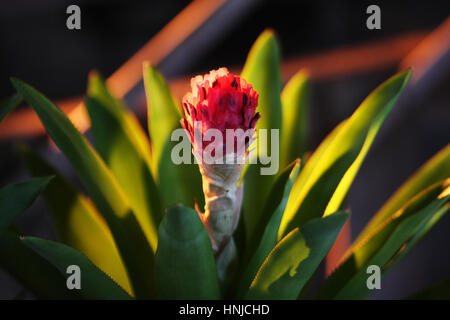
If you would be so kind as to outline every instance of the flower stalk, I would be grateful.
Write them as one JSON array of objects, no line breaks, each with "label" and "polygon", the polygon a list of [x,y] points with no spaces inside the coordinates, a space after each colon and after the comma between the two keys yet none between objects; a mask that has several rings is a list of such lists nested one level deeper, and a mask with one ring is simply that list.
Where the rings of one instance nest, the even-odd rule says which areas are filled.
[{"label": "flower stalk", "polygon": [[237,226],[240,216],[242,200],[242,187],[237,186],[240,176],[242,165],[228,164],[213,165],[203,164],[199,166],[202,177],[202,181],[205,198],[205,212],[200,216],[209,234],[212,247],[215,255],[219,279],[222,283],[229,273],[236,258],[236,251],[234,241],[232,236]]}]

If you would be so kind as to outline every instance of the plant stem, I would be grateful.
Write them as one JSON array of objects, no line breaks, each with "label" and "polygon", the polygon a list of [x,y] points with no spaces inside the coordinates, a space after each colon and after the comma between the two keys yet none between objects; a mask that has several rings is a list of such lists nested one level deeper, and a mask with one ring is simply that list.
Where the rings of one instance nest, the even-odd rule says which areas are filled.
[{"label": "plant stem", "polygon": [[219,280],[223,283],[231,271],[233,263],[236,259],[236,249],[232,235],[238,224],[240,215],[242,200],[242,188],[237,186],[242,169],[242,164],[211,164],[199,164],[200,171],[202,175],[203,189],[205,197],[205,212],[201,217],[209,234],[216,260],[216,264]]}]

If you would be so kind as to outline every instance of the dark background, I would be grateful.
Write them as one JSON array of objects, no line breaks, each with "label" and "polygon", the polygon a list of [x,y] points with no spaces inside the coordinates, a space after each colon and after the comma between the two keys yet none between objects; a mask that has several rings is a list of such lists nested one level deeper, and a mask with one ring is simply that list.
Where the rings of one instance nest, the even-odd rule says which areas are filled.
[{"label": "dark background", "polygon": [[[119,1],[94,0],[76,1],[49,0],[43,1],[20,0],[0,2],[0,100],[14,93],[8,77],[14,76],[29,82],[52,99],[62,99],[83,95],[88,72],[95,68],[107,77],[120,66],[190,2],[185,0]],[[205,71],[222,66],[242,66],[253,42],[265,28],[270,27],[277,32],[282,48],[283,59],[323,52],[335,48],[377,40],[415,30],[432,31],[449,16],[449,1],[325,1],[251,0],[253,5],[230,24],[224,24],[224,30],[218,37],[188,53],[194,57],[185,65],[172,56],[161,64],[161,70],[169,79]],[[349,205],[352,211],[352,238],[354,239],[370,217],[387,199],[418,167],[450,141],[450,118],[449,97],[450,72],[447,68],[442,79],[416,101],[406,100],[415,107],[403,113],[401,118],[377,139],[353,185]],[[348,116],[374,87],[398,70],[390,66],[362,74],[314,81],[311,107],[310,148],[315,148],[323,137],[338,123]],[[400,299],[450,274],[450,252],[448,245],[450,238],[450,220],[447,216],[412,253],[384,278],[381,290],[374,293],[371,298]],[[47,139],[43,137],[30,139],[0,140],[0,186],[23,179],[27,176],[13,150],[14,143],[25,141],[48,152]],[[51,220],[41,200],[21,218],[20,225],[27,233],[51,239],[55,238]],[[0,269],[0,298],[9,299],[21,292],[21,286]],[[81,8],[82,30],[71,31],[66,28],[66,6],[77,3]],[[382,30],[368,30],[365,24],[367,16],[365,12],[369,3],[381,6]],[[69,176],[74,176],[63,158],[50,155]],[[25,297],[32,298],[27,292]]]}]

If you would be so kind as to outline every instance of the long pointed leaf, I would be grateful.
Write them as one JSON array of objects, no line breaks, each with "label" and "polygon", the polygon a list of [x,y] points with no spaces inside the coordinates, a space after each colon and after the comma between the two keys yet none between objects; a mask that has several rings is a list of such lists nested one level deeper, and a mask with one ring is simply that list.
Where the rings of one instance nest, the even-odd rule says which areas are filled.
[{"label": "long pointed leaf", "polygon": [[362,298],[369,293],[366,283],[367,274],[366,269],[368,265],[377,265],[385,271],[395,263],[402,255],[402,250],[411,248],[417,241],[410,242],[417,236],[422,237],[424,229],[430,231],[428,227],[434,225],[448,208],[449,196],[443,196],[443,192],[449,188],[450,180],[428,188],[412,199],[401,209],[360,242],[358,246],[354,247],[344,256],[342,264],[338,268],[327,280],[319,292],[319,298],[343,298],[347,299]]},{"label": "long pointed leaf", "polygon": [[346,213],[339,212],[326,217],[312,220],[305,224],[300,229],[296,228],[282,239],[272,251],[256,275],[246,296],[247,299],[296,299],[303,287],[316,270],[318,266],[330,249],[348,217]]},{"label": "long pointed leaf", "polygon": [[281,96],[282,102],[282,125],[280,153],[280,164],[282,168],[297,158],[302,157],[307,150],[308,136],[309,111],[310,87],[309,80],[305,71],[298,71],[289,81],[284,88]]},{"label": "long pointed leaf", "polygon": [[[82,194],[77,191],[72,184],[63,177],[56,169],[51,166],[42,158],[27,147],[22,145],[18,147],[19,153],[26,166],[32,175],[55,175],[54,179],[50,182],[43,195],[50,209],[55,226],[55,230],[59,240],[81,252],[97,266],[106,273],[129,293],[131,293],[131,286],[126,271],[111,233],[102,217],[90,200]],[[95,234],[95,241],[91,238]]]},{"label": "long pointed leaf", "polygon": [[43,177],[37,177],[25,182],[13,184],[0,189],[0,232],[5,229],[11,226],[14,221],[31,205],[42,191],[48,184],[53,177],[54,176],[47,176]]},{"label": "long pointed leaf", "polygon": [[403,206],[411,198],[422,190],[446,178],[450,177],[450,144],[449,144],[440,151],[419,168],[417,172],[402,185],[373,217],[360,234],[355,242],[356,244],[380,224]]},{"label": "long pointed leaf", "polygon": [[67,289],[66,284],[66,279],[59,273],[57,269],[46,260],[25,245],[21,239],[21,235],[12,229],[8,229],[0,232],[0,267],[4,268],[9,273],[38,298],[43,299],[81,299],[79,292]]},{"label": "long pointed leaf", "polygon": [[[80,268],[81,289],[79,289],[79,294],[86,299],[131,299],[131,297],[118,285],[77,250],[63,244],[33,237],[24,237],[22,240],[27,246],[52,264],[65,278],[69,276],[67,269],[69,266],[74,265]],[[66,278],[64,282],[66,285]]]},{"label": "long pointed leaf", "polygon": [[[321,150],[321,157],[316,161],[308,161],[298,179],[299,183],[294,185],[293,190],[294,196],[289,199],[285,214],[281,223],[279,234],[279,238],[294,228],[313,218],[332,213],[339,208],[381,125],[395,104],[400,94],[411,77],[411,71],[407,70],[394,76],[382,84],[365,99],[361,105],[345,123],[336,131],[335,135],[327,145],[325,150]],[[308,174],[306,180],[301,176]]]},{"label": "long pointed leaf", "polygon": [[253,236],[254,240],[250,242],[251,245],[248,250],[251,255],[250,260],[238,282],[238,296],[242,297],[249,287],[257,272],[261,265],[277,242],[278,229],[287,203],[290,192],[300,170],[300,161],[298,160],[281,172],[273,186],[271,193],[268,199],[262,216],[268,218],[260,220],[260,226],[256,229],[257,231]]},{"label": "long pointed leaf", "polygon": [[[178,104],[171,93],[163,76],[152,66],[146,63],[143,70],[145,87],[148,107],[148,125],[152,148],[153,173],[157,180],[161,196],[165,207],[181,203],[193,207],[196,198],[200,205],[203,204],[203,197],[201,181],[201,177],[197,165],[193,163],[193,158],[189,149],[189,155],[192,161],[191,164],[176,164],[172,161],[171,154],[174,147],[178,142],[171,140],[172,132],[176,129],[181,128],[180,123],[181,114]],[[183,136],[186,141],[189,141],[188,137],[183,132]]]},{"label": "long pointed leaf", "polygon": [[112,173],[92,147],[64,114],[50,101],[32,87],[17,79],[12,79],[13,84],[17,90],[31,106],[35,111],[55,143],[66,156],[76,171],[95,204],[105,219],[112,233],[127,270],[134,292],[138,298],[153,297],[153,280],[148,275],[152,270],[154,257],[153,253],[123,191]]},{"label": "long pointed leaf", "polygon": [[366,267],[369,265],[377,265],[383,268],[383,273],[385,273],[393,264],[394,259],[398,260],[397,252],[401,251],[403,246],[408,244],[409,239],[414,236],[414,234],[426,224],[436,216],[441,216],[450,209],[444,205],[437,208],[430,206],[428,210],[424,210],[406,219],[398,226],[384,246],[378,251],[376,255],[365,264],[361,271],[356,274],[338,293],[335,297],[337,299],[357,299],[364,298],[370,291],[365,282],[367,279]]},{"label": "long pointed leaf", "polygon": [[280,50],[277,38],[272,30],[265,30],[258,38],[253,45],[249,53],[243,69],[241,75],[244,79],[252,85],[259,95],[257,111],[261,112],[261,118],[258,122],[256,129],[280,129],[282,120],[281,97],[281,87]]},{"label": "long pointed leaf", "polygon": [[139,222],[146,236],[154,251],[156,251],[157,243],[157,229],[162,217],[162,209],[156,184],[152,176],[151,167],[150,145],[146,136],[134,114],[126,109],[121,102],[113,97],[109,92],[103,79],[96,73],[91,73],[89,78],[88,93],[85,103],[90,117],[96,148],[119,182],[127,196]]},{"label": "long pointed leaf", "polygon": [[[275,129],[280,130],[282,118],[281,99],[281,82],[280,59],[280,50],[278,42],[272,30],[265,30],[258,38],[253,45],[248,56],[241,75],[246,81],[250,83],[259,94],[259,98],[257,110],[262,115],[256,127],[257,134],[260,134],[258,129],[267,129],[267,145],[260,145],[253,154],[253,156],[270,156],[272,145],[279,149],[279,141],[271,141],[271,129]],[[275,178],[275,175],[261,175],[260,170],[264,165],[260,164],[246,165],[244,170],[245,178],[244,188],[243,217],[247,235],[252,235],[256,227],[263,209],[264,202],[260,201],[268,196],[270,190]],[[256,148],[256,142],[249,147]]]}]

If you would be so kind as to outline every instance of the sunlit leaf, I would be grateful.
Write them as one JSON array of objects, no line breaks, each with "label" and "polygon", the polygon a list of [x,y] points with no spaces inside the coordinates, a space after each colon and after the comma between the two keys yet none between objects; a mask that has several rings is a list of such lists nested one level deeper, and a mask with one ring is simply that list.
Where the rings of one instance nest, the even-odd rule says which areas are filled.
[{"label": "sunlit leaf", "polygon": [[[175,164],[172,160],[171,154],[174,147],[179,141],[171,141],[171,136],[174,130],[181,128],[180,122],[181,116],[180,110],[177,102],[171,93],[163,76],[152,66],[146,63],[143,70],[144,76],[144,81],[148,107],[148,125],[152,148],[152,163],[153,173],[157,180],[164,207],[180,203],[193,207],[195,198],[201,205],[203,202],[203,197],[201,183],[201,177],[197,165],[193,163],[193,158],[189,150],[189,155],[192,161],[192,164]],[[189,140],[185,133],[181,131],[185,140],[189,143]]]},{"label": "sunlit leaf", "polygon": [[258,122],[256,129],[280,129],[282,120],[281,97],[281,88],[282,84],[281,80],[280,59],[280,50],[277,38],[272,30],[265,30],[258,38],[253,45],[249,53],[243,69],[241,75],[247,82],[249,82],[259,95],[257,111],[261,113],[261,118]]},{"label": "sunlit leaf", "polygon": [[209,237],[207,232],[197,213],[188,207],[176,206],[169,209],[162,222],[159,229],[159,243],[156,256],[155,269],[155,276],[158,292],[161,298],[178,299],[216,299],[220,298],[220,292],[214,257]]},{"label": "sunlit leaf", "polygon": [[135,294],[137,298],[153,297],[153,279],[147,276],[153,268],[154,254],[135,216],[130,207],[129,202],[120,186],[112,173],[107,167],[101,158],[87,141],[64,114],[50,101],[32,87],[17,79],[12,79],[13,85],[35,111],[55,143],[66,156],[78,174],[83,184],[97,208],[105,219],[112,233],[128,273]]},{"label": "sunlit leaf", "polygon": [[355,247],[344,256],[342,264],[327,280],[319,293],[320,298],[352,299],[363,298],[369,294],[369,290],[366,284],[367,276],[366,268],[370,265],[378,265],[384,273],[403,256],[402,251],[410,248],[418,242],[414,240],[416,237],[423,238],[424,230],[429,231],[430,227],[436,223],[449,208],[448,205],[450,198],[442,192],[448,192],[450,180],[431,187],[410,200],[403,208],[399,210],[364,239]]},{"label": "sunlit leaf", "polygon": [[422,190],[437,182],[449,177],[450,177],[450,144],[449,144],[429,160],[412,176],[400,187],[374,216],[361,233],[355,243],[357,243],[374,229],[381,223],[388,218],[405,204],[411,198]]},{"label": "sunlit leaf", "polygon": [[273,186],[267,201],[260,221],[255,233],[251,235],[253,239],[250,243],[247,254],[249,254],[251,259],[245,269],[244,273],[239,277],[238,286],[238,295],[241,296],[246,292],[261,265],[264,261],[277,242],[278,230],[284,210],[286,206],[290,192],[294,182],[297,177],[300,170],[300,161],[297,160],[281,172]]},{"label": "sunlit leaf", "polygon": [[[259,129],[267,129],[267,144],[262,144],[260,149],[256,149],[252,156],[266,157],[267,156],[275,157],[271,152],[272,145],[279,151],[279,141],[271,141],[271,129],[281,129],[282,116],[281,113],[281,83],[280,60],[280,50],[278,42],[272,30],[265,30],[258,38],[253,45],[248,56],[241,75],[244,79],[252,85],[259,95],[258,106],[256,110],[262,115],[256,127],[257,133],[260,138],[260,133]],[[245,177],[244,190],[243,217],[245,226],[246,234],[251,235],[254,231],[263,209],[264,203],[261,199],[265,199],[268,195],[275,176],[273,175],[261,175],[260,168],[269,165],[257,164],[246,165],[244,171]],[[256,142],[250,146],[250,149],[256,148]]]},{"label": "sunlit leaf", "polygon": [[289,80],[284,89],[281,96],[282,100],[282,126],[280,152],[280,163],[282,168],[292,161],[303,156],[307,150],[308,136],[309,111],[310,87],[308,77],[305,71],[300,71]]},{"label": "sunlit leaf", "polygon": [[181,117],[180,108],[178,103],[173,96],[163,76],[151,65],[147,63],[145,63],[143,69],[148,108],[148,128],[152,144],[152,154],[154,161],[155,176],[158,176],[157,167],[163,153],[164,147],[172,132],[177,126]]},{"label": "sunlit leaf", "polygon": [[339,208],[381,125],[395,104],[400,94],[411,77],[411,71],[407,70],[394,76],[382,84],[368,96],[350,118],[333,133],[332,139],[328,140],[324,147],[320,147],[320,157],[311,156],[311,160],[307,162],[295,184],[292,191],[295,196],[290,197],[279,231],[279,238],[294,228],[313,218],[330,214]]},{"label": "sunlit leaf", "polygon": [[[338,133],[340,129],[345,125],[346,120],[344,120],[328,134],[324,140],[320,144],[314,152],[305,159],[304,159],[302,168],[301,173],[293,186],[292,197],[296,198],[310,176],[320,161],[323,154]],[[306,162],[308,165],[306,166]]]},{"label": "sunlit leaf", "polygon": [[312,220],[297,228],[296,228],[285,236],[275,247],[264,262],[252,283],[246,297],[248,299],[296,299],[303,287],[315,271],[320,263],[331,248],[344,224],[348,217],[346,213],[339,212],[326,217]]},{"label": "sunlit leaf", "polygon": [[1,232],[11,226],[14,221],[29,207],[30,207],[38,196],[47,185],[53,177],[51,176],[46,176],[44,177],[37,177],[25,182],[13,184],[0,189],[0,232]]},{"label": "sunlit leaf", "polygon": [[90,118],[96,148],[119,182],[127,196],[141,226],[154,251],[156,251],[157,243],[157,229],[162,217],[162,209],[157,188],[151,172],[150,144],[138,121],[132,112],[128,111],[124,105],[110,94],[103,79],[96,73],[91,73],[88,86],[88,94],[85,102]]},{"label": "sunlit leaf", "polygon": [[[400,261],[420,242],[432,229],[443,217],[446,214],[450,211],[450,205],[448,202],[442,207],[446,207],[438,211],[430,218],[422,224],[420,228],[408,241],[402,248],[400,252],[395,256],[395,260],[390,261],[390,267],[394,266],[394,265]],[[447,193],[450,193],[450,189],[447,189]]]},{"label": "sunlit leaf", "polygon": [[364,282],[367,278],[366,266],[369,265],[375,265],[384,266],[383,272],[386,272],[387,268],[391,267],[396,253],[402,250],[404,245],[408,245],[408,239],[419,229],[423,228],[423,224],[428,224],[429,220],[433,220],[437,217],[441,217],[446,212],[448,212],[449,208],[444,206],[431,212],[426,212],[425,210],[407,219],[398,226],[387,242],[358,274],[350,280],[343,289],[339,291],[335,298],[338,299],[357,299],[364,298],[370,291]]},{"label": "sunlit leaf", "polygon": [[[69,277],[67,270],[68,267],[73,265],[79,267],[80,271],[81,289],[77,290],[81,296],[86,299],[130,299],[131,297],[118,285],[110,278],[93,264],[86,257],[76,250],[63,244],[33,237],[24,237],[22,240],[26,245],[54,266],[55,266],[59,273],[65,277]],[[68,282],[65,279],[64,283]]]},{"label": "sunlit leaf", "polygon": [[[97,266],[106,273],[127,291],[131,293],[131,288],[127,274],[113,238],[109,229],[95,207],[89,199],[75,189],[72,184],[63,177],[56,169],[51,166],[37,154],[32,151],[27,147],[22,145],[18,147],[19,153],[30,173],[35,176],[44,175],[53,175],[54,177],[43,193],[43,195],[51,211],[56,233],[59,240],[81,252]],[[91,238],[95,235],[95,241]]]}]

